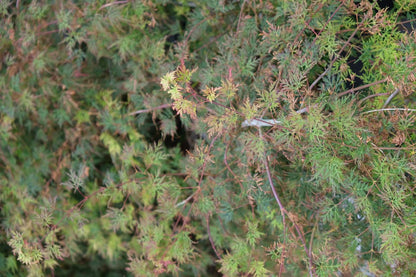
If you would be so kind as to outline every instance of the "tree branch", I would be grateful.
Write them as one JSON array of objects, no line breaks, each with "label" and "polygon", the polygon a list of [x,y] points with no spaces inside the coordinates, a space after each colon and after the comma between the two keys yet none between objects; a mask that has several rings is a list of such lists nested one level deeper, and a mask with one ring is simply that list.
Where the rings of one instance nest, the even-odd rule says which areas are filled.
[{"label": "tree branch", "polygon": [[348,90],[337,94],[337,97],[340,97],[349,93],[350,93],[367,88],[378,84],[386,82],[389,79],[387,78],[368,84],[364,85],[351,89]]},{"label": "tree branch", "polygon": [[373,113],[373,112],[390,111],[407,111],[416,112],[416,109],[402,108],[383,108],[381,109],[377,109],[364,112],[361,114]]},{"label": "tree branch", "polygon": [[[287,214],[287,210],[284,207],[278,195],[274,186],[270,171],[268,160],[268,157],[264,151],[264,153],[263,162],[266,169],[266,172],[269,183],[270,186],[274,197],[279,207],[281,215],[282,215],[283,225],[284,230],[286,229],[285,214]],[[314,276],[315,270],[313,263],[313,258],[311,253],[308,248],[304,237],[303,234],[298,225],[289,215],[289,219],[293,224],[298,234],[298,235],[301,240],[307,256],[309,261],[309,274],[311,277]],[[280,267],[279,272],[279,276],[280,276],[283,268],[282,268],[284,264],[282,261]],[[263,136],[261,132],[261,129],[259,127],[259,135],[263,140]],[[282,252],[282,257],[284,257],[284,255]]]},{"label": "tree branch", "polygon": [[209,215],[206,216],[207,231],[209,240],[212,248],[218,258],[221,259],[221,257],[216,248],[213,240],[211,235],[209,221]]},{"label": "tree branch", "polygon": [[398,94],[399,90],[397,87],[396,89],[389,97],[385,102],[382,108],[386,108],[386,107],[394,97]]}]

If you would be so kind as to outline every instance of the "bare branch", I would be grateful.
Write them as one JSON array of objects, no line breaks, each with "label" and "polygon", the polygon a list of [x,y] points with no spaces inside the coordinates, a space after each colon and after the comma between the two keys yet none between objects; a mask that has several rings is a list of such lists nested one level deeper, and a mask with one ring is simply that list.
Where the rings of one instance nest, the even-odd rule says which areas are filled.
[{"label": "bare branch", "polygon": [[361,106],[362,103],[367,100],[371,98],[378,97],[378,96],[382,96],[389,95],[389,93],[379,93],[371,95],[370,95],[360,100],[357,105],[360,106]]},{"label": "bare branch", "polygon": [[382,108],[386,108],[386,107],[394,97],[398,94],[399,90],[397,87],[396,89],[389,97],[385,102]]},{"label": "bare branch", "polygon": [[[284,207],[278,195],[274,186],[270,171],[268,160],[268,157],[264,151],[263,156],[263,162],[266,170],[268,181],[275,199],[279,207],[281,215],[282,215],[283,227],[285,231],[286,228],[285,214],[287,214],[287,210]],[[309,275],[312,277],[314,276],[315,269],[313,265],[313,259],[312,255],[307,246],[306,243],[304,236],[300,228],[296,222],[292,219],[290,215],[288,217],[289,219],[293,224],[298,234],[298,235],[301,240],[307,256],[309,261]],[[260,127],[259,130],[259,135],[263,140],[263,136]],[[280,272],[282,271],[283,263],[283,261],[280,266]],[[282,255],[283,257],[283,252]]]},{"label": "bare branch", "polygon": [[416,112],[416,109],[402,108],[383,108],[381,109],[377,109],[364,112],[362,113],[364,114],[376,112],[389,111],[407,111]]},{"label": "bare branch", "polygon": [[347,94],[364,89],[378,84],[386,82],[388,79],[389,78],[385,78],[385,79],[373,82],[373,83],[368,84],[364,85],[351,89],[348,90],[341,93],[337,94],[337,97],[340,97]]},{"label": "bare branch", "polygon": [[211,235],[209,221],[209,215],[206,216],[207,231],[209,240],[212,248],[218,258],[221,259],[221,257],[216,248],[213,240]]}]

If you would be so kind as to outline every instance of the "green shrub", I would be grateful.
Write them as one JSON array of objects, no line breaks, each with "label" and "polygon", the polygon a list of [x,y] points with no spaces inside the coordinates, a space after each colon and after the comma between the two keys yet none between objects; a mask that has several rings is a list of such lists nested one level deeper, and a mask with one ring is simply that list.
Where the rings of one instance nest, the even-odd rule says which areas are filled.
[{"label": "green shrub", "polygon": [[304,276],[326,276],[343,275],[366,276],[392,275],[411,276],[416,273],[415,214],[415,100],[415,32],[411,32],[416,4],[412,1],[397,1],[394,8],[387,10],[372,2],[291,0],[277,1],[104,1],[1,1],[0,72],[0,169],[1,239],[0,274],[6,276]]}]

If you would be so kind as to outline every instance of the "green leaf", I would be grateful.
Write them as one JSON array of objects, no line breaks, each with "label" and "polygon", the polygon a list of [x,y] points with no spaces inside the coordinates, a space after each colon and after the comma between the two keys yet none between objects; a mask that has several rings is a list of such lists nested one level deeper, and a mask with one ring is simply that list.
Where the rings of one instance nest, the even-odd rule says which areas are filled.
[{"label": "green leaf", "polygon": [[253,274],[256,277],[260,277],[269,276],[270,272],[264,267],[264,261],[253,261],[255,262],[251,262],[250,267],[249,273]]},{"label": "green leaf", "polygon": [[117,155],[121,153],[121,147],[115,138],[108,133],[102,133],[100,136],[100,138],[108,149],[111,155]]}]

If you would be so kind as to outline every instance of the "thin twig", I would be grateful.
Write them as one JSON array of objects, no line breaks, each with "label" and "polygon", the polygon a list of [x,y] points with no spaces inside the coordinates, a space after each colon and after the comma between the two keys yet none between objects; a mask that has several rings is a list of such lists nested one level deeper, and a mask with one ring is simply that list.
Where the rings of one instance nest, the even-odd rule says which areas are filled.
[{"label": "thin twig", "polygon": [[386,82],[389,79],[387,78],[368,84],[364,85],[351,89],[348,90],[341,93],[337,94],[337,97],[340,97],[347,94],[364,89],[378,84]]},{"label": "thin twig", "polygon": [[404,21],[399,22],[398,24],[410,23],[411,22],[416,21],[416,18],[415,18],[413,19],[412,19]]},{"label": "thin twig", "polygon": [[381,147],[374,145],[374,148],[382,150],[411,150],[416,149],[416,146],[410,147]]},{"label": "thin twig", "polygon": [[243,185],[241,181],[233,171],[230,167],[227,160],[227,155],[229,147],[229,143],[227,143],[224,153],[224,163],[229,172],[231,173],[238,182],[240,186],[241,192],[245,191]]},{"label": "thin twig", "polygon": [[[268,162],[268,158],[266,154],[267,153],[264,153],[263,162],[265,166],[268,179],[269,183],[270,186],[275,199],[278,204],[282,218],[283,226],[283,232],[285,233],[286,228],[285,213],[285,209],[281,202],[279,197],[275,189],[271,175]],[[281,257],[279,272],[280,277],[283,270],[284,264],[283,257],[284,259],[284,252],[282,252]],[[259,133],[261,137],[262,136],[260,127],[259,129]]]},{"label": "thin twig", "polygon": [[319,220],[319,213],[316,217],[316,220],[314,226],[312,230],[311,237],[309,243],[309,253],[312,253],[312,249],[314,236]]},{"label": "thin twig", "polygon": [[389,97],[385,102],[382,108],[386,108],[386,107],[394,97],[398,94],[399,90],[397,87],[396,89]]},{"label": "thin twig", "polygon": [[306,28],[308,26],[310,27],[309,23],[312,21],[313,17],[313,15],[315,15],[318,11],[322,9],[324,5],[324,3],[321,3],[319,7],[317,9],[311,16],[311,17],[305,24],[305,25],[301,31],[299,32],[298,33],[293,41],[294,43],[292,44],[296,44],[299,38]]},{"label": "thin twig", "polygon": [[176,204],[175,207],[178,207],[183,205],[190,201],[199,191],[199,189],[196,191],[187,198],[184,200]]},{"label": "thin twig", "polygon": [[[203,163],[201,172],[200,179],[198,183],[198,187],[201,187],[201,184],[204,176],[207,163],[207,160],[209,159],[205,159]],[[220,135],[220,133],[218,133],[212,140],[207,151],[207,155],[209,155],[210,152],[213,147],[215,142],[218,138]]]},{"label": "thin twig", "polygon": [[206,43],[195,50],[193,51],[196,53],[203,49],[207,47],[211,44],[215,42],[221,37],[225,35],[229,30],[229,28],[224,32],[219,34],[212,38],[210,38],[210,40]]},{"label": "thin twig", "polygon": [[370,95],[362,99],[358,102],[357,106],[361,106],[362,103],[367,100],[371,98],[377,97],[379,96],[383,96],[391,94],[389,93],[379,93],[371,95]]},{"label": "thin twig", "polygon": [[123,206],[121,207],[121,211],[124,210],[124,209],[126,205],[126,203],[130,195],[130,192],[128,192],[123,203]]},{"label": "thin twig", "polygon": [[247,0],[244,0],[241,6],[239,17],[237,25],[236,34],[237,36],[238,34],[241,22],[242,15],[244,7],[245,4]]},{"label": "thin twig", "polygon": [[[35,33],[35,36],[38,37],[45,35],[51,34],[59,32],[59,30],[49,30],[51,31],[47,31]],[[22,37],[18,39],[17,42],[17,43],[21,43],[25,38],[26,37]]]},{"label": "thin twig", "polygon": [[[202,166],[200,177],[197,187],[199,188],[192,194],[187,198],[179,203],[178,203],[174,206],[178,207],[185,204],[195,197],[195,196],[201,192],[201,185],[203,178],[205,174],[206,165],[207,163],[207,159],[205,159]],[[220,135],[220,133],[215,137],[213,138],[208,149],[207,154],[209,154],[216,140],[217,140]]]},{"label": "thin twig", "polygon": [[[308,257],[309,263],[309,275],[312,277],[314,276],[315,270],[314,266],[313,265],[313,259],[312,255],[309,251],[303,234],[298,225],[291,219],[292,222],[301,240],[304,247],[306,253]],[[290,215],[289,218],[290,220]]]},{"label": "thin twig", "polygon": [[375,112],[392,111],[407,111],[416,112],[416,109],[402,108],[383,108],[381,109],[377,109],[364,112],[362,114],[372,113]]},{"label": "thin twig", "polygon": [[[341,3],[337,8],[332,14],[325,24],[322,28],[318,33],[314,39],[312,43],[313,44],[315,44],[316,40],[326,27],[333,18],[338,11],[343,5],[345,3]],[[319,7],[322,7],[322,3],[321,6]]]},{"label": "thin twig", "polygon": [[188,43],[189,40],[191,35],[192,35],[192,34],[196,29],[196,28],[209,19],[211,17],[207,17],[200,21],[192,27],[188,34],[187,35],[185,39],[185,43]]},{"label": "thin twig", "polygon": [[364,21],[364,19],[357,27],[354,31],[350,36],[346,42],[331,61],[329,65],[325,71],[310,85],[309,90],[312,90],[313,87],[329,72],[335,62],[341,54],[352,39],[358,31],[361,26],[363,25]]},{"label": "thin twig", "polygon": [[209,17],[204,18],[204,19],[197,23],[192,27],[183,41],[184,45],[184,50],[181,54],[180,60],[181,66],[181,67],[185,68],[185,57],[188,55],[184,53],[187,52],[188,42],[192,34],[198,27],[199,26],[203,23],[209,19],[211,18]]},{"label": "thin twig", "polygon": [[218,252],[216,248],[213,240],[211,235],[209,221],[209,215],[206,216],[207,231],[209,240],[212,248],[219,260],[220,258],[221,260],[221,257]]},{"label": "thin twig", "polygon": [[[373,143],[370,144],[372,144],[372,148],[376,150],[411,150],[416,149],[416,146],[402,147],[382,147],[378,146]],[[343,146],[354,149],[358,149],[358,146],[354,146],[343,143],[345,142],[341,142],[334,140],[329,140],[333,143],[341,144]]]},{"label": "thin twig", "polygon": [[[268,161],[268,157],[264,151],[263,156],[263,162],[265,167],[268,180],[274,197],[279,207],[281,215],[282,215],[283,227],[285,231],[286,228],[285,214],[287,214],[287,210],[284,207],[275,189],[273,181],[271,175]],[[313,258],[307,247],[305,239],[301,230],[297,223],[292,219],[289,214],[289,219],[293,224],[303,245],[307,256],[309,261],[309,274],[311,277],[314,276],[315,268],[314,270],[313,262]],[[264,140],[260,127],[259,130],[259,136]],[[283,263],[281,263],[279,272],[279,276],[282,271]],[[282,255],[283,257],[283,252]]]}]

